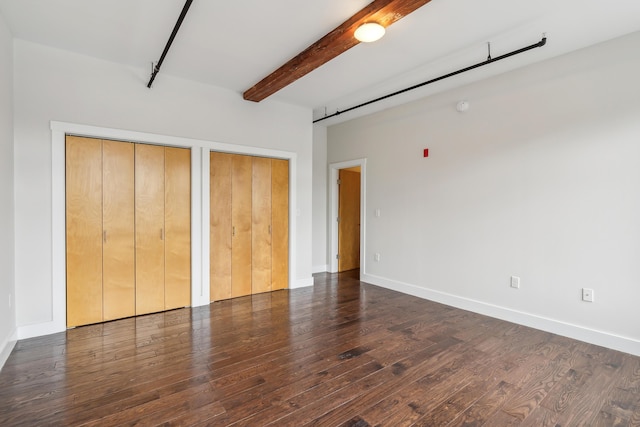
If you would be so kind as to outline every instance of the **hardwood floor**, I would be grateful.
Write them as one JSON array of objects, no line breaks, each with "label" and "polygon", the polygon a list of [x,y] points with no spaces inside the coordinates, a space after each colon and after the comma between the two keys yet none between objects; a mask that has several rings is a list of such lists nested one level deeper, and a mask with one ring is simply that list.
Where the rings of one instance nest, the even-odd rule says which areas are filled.
[{"label": "hardwood floor", "polygon": [[357,281],[353,273],[317,275],[315,287],[243,297],[193,309],[183,309],[72,329],[66,332],[18,342],[0,374],[0,426],[70,425],[103,426],[137,425],[288,426],[483,426],[640,426],[640,358],[397,293]]}]

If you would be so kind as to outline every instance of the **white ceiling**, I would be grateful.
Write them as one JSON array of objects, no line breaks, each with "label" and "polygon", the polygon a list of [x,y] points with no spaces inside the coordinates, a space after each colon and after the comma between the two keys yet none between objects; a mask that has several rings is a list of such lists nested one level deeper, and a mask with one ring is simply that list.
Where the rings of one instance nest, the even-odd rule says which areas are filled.
[{"label": "white ceiling", "polygon": [[[324,122],[331,124],[457,86],[626,34],[640,30],[640,0],[433,0],[426,5],[388,28],[386,37],[376,43],[359,45],[277,93],[263,102],[273,99],[314,109],[314,119],[333,112],[485,60],[487,56],[487,42],[491,42],[492,57],[538,42],[545,32],[548,38],[547,46],[522,54]],[[230,89],[240,94],[369,3],[368,0],[195,0],[153,86],[162,85],[162,75],[172,75]],[[0,0],[0,11],[15,37],[123,64],[150,69],[152,61],[157,61],[184,4],[184,0]]]}]

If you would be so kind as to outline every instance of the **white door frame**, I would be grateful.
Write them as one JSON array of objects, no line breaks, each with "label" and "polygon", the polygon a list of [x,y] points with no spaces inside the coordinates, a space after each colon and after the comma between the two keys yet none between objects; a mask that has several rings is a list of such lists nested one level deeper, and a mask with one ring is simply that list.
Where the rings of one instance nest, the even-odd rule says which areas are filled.
[{"label": "white door frame", "polygon": [[333,273],[338,272],[338,262],[337,258],[338,250],[338,224],[339,188],[338,186],[339,170],[359,166],[361,167],[360,200],[360,278],[366,273],[366,215],[366,158],[348,161],[333,163],[329,164],[329,187],[330,191],[329,204],[329,254],[330,258],[329,267],[329,272]]}]

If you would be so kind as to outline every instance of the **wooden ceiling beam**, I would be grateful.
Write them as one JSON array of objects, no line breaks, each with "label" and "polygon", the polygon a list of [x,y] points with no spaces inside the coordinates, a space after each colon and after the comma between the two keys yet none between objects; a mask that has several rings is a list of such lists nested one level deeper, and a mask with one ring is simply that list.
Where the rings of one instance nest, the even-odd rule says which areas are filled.
[{"label": "wooden ceiling beam", "polygon": [[259,102],[290,84],[356,45],[360,43],[354,36],[355,30],[362,24],[368,22],[376,22],[384,26],[385,28],[429,2],[431,0],[375,0],[330,32],[249,89],[243,93],[243,98],[250,101]]}]

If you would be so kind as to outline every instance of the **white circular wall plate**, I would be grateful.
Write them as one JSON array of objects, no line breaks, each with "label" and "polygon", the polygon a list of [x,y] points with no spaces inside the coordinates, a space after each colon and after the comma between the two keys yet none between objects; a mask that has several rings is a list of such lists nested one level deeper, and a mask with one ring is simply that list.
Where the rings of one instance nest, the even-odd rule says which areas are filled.
[{"label": "white circular wall plate", "polygon": [[460,101],[459,101],[456,106],[456,110],[459,112],[464,112],[468,110],[469,109],[469,105],[468,101],[464,100]]}]

